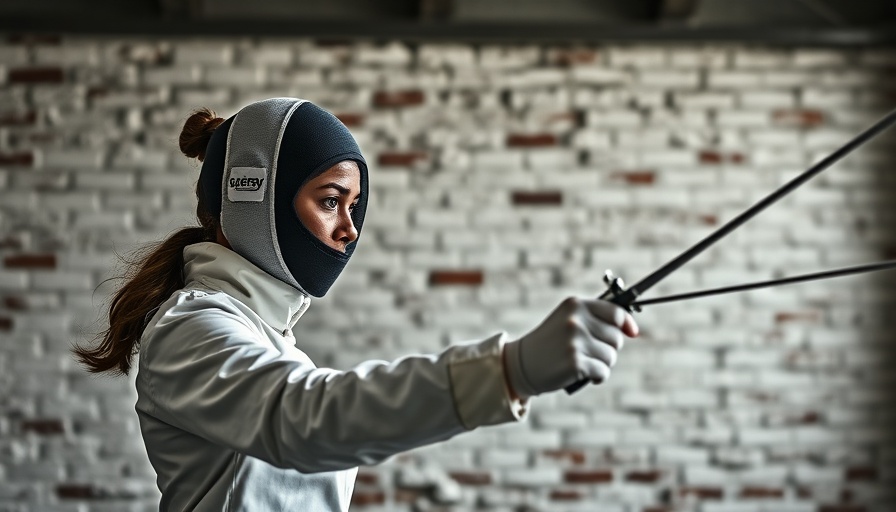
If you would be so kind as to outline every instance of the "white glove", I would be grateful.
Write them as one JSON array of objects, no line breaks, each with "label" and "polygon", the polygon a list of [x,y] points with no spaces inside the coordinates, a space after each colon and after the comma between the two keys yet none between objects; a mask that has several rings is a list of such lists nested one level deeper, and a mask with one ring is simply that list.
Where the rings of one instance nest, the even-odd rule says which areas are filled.
[{"label": "white glove", "polygon": [[580,380],[589,380],[595,383],[606,382],[617,359],[617,352],[623,347],[625,335],[637,336],[637,326],[624,309],[608,301],[596,299],[582,299],[571,297],[566,299],[545,318],[540,325],[518,340],[507,343],[504,349],[504,362],[509,384],[519,397],[523,398],[561,389]]}]

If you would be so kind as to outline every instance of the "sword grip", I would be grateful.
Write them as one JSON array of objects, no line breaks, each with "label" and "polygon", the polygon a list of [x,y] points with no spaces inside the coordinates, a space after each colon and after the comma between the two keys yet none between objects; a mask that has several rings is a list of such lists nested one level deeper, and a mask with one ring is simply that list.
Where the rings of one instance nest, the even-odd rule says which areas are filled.
[{"label": "sword grip", "polygon": [[[608,301],[622,307],[628,311],[632,312],[631,302],[634,300],[625,294],[620,295],[617,288],[612,285],[599,297],[599,299]],[[587,378],[573,383],[566,387],[565,390],[567,394],[571,395],[590,382]]]}]

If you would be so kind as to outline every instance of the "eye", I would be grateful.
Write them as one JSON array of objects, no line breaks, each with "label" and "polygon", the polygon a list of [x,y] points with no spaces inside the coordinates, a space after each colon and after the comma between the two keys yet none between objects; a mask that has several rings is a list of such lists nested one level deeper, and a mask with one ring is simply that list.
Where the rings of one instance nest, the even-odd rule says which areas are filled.
[{"label": "eye", "polygon": [[354,211],[354,210],[358,204],[358,202],[356,202],[351,204],[349,209],[350,211]]},{"label": "eye", "polygon": [[327,197],[322,201],[322,205],[329,210],[335,210],[338,206],[338,199],[335,197]]}]

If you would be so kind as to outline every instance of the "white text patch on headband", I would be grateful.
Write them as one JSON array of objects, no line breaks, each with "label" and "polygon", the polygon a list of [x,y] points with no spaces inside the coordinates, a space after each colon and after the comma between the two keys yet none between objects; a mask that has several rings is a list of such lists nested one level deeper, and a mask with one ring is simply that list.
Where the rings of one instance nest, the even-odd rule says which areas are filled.
[{"label": "white text patch on headband", "polygon": [[260,202],[264,200],[266,184],[266,168],[252,167],[233,167],[230,172],[227,183],[228,199],[232,202]]}]

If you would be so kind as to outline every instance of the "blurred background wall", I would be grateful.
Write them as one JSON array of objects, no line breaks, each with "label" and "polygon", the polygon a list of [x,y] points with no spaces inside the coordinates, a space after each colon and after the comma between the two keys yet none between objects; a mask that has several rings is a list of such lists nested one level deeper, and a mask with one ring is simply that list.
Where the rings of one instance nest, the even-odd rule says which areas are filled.
[{"label": "blurred background wall", "polygon": [[[853,136],[896,105],[896,51],[872,47],[827,48],[737,43],[499,43],[333,40],[282,37],[67,36],[6,34],[0,46],[0,511],[154,511],[159,496],[137,427],[132,381],[88,376],[76,366],[67,349],[103,328],[102,311],[123,255],[192,221],[197,166],[178,152],[176,138],[191,109],[208,106],[226,118],[251,100],[277,96],[305,97],[335,112],[357,137],[371,166],[371,204],[358,251],[330,294],[314,303],[294,330],[299,344],[318,364],[345,368],[362,361],[439,350],[451,342],[483,338],[503,329],[522,336],[567,294],[597,295],[607,267],[633,283]],[[353,511],[882,512],[896,508],[896,448],[892,327],[893,279],[877,274],[646,308],[637,318],[644,334],[625,347],[609,384],[535,399],[529,420],[520,425],[484,429],[360,470]],[[773,207],[654,289],[653,296],[782,276],[894,257],[893,151],[882,137]]]}]

